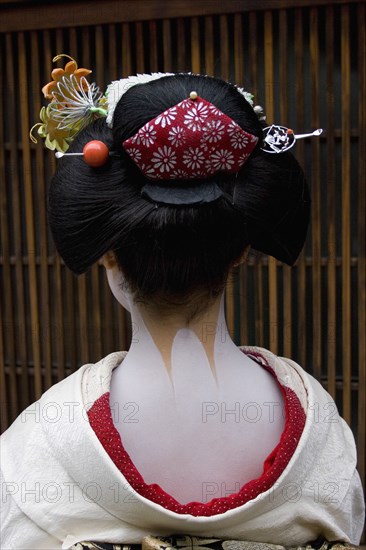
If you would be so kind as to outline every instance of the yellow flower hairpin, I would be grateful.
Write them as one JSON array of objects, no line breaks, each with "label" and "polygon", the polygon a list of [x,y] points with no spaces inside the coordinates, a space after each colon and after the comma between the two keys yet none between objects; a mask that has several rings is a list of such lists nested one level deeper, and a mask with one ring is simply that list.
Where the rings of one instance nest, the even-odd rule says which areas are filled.
[{"label": "yellow flower hairpin", "polygon": [[61,152],[65,152],[77,133],[85,126],[97,118],[107,116],[106,99],[95,83],[90,84],[85,77],[91,73],[90,69],[78,68],[76,61],[71,57],[65,54],[61,54],[53,58],[53,63],[64,57],[70,59],[64,69],[60,68],[54,69],[51,74],[53,80],[42,88],[45,98],[51,100],[47,108],[43,106],[40,113],[41,121],[33,126],[30,131],[30,139],[37,144],[37,140],[33,134],[34,129],[38,126],[38,135],[45,139],[45,144],[47,148]]}]

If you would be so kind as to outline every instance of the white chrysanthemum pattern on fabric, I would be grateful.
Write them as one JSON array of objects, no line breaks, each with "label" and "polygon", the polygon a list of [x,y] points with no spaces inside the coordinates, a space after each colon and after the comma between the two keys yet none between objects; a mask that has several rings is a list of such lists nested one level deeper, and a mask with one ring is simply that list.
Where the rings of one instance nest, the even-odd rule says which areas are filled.
[{"label": "white chrysanthemum pattern on fabric", "polygon": [[221,117],[223,115],[222,111],[219,110],[215,105],[211,104],[209,106],[209,110],[211,114],[212,114],[216,117]]},{"label": "white chrysanthemum pattern on fabric", "polygon": [[140,145],[141,144],[145,146],[146,147],[150,147],[156,140],[157,133],[153,126],[150,124],[146,124],[138,133],[133,136],[132,141],[134,141],[136,145]]},{"label": "white chrysanthemum pattern on fabric", "polygon": [[210,143],[215,143],[219,142],[222,138],[224,134],[225,128],[224,124],[219,120],[212,120],[205,125],[203,129],[203,141]]},{"label": "white chrysanthemum pattern on fabric", "polygon": [[177,147],[181,146],[185,142],[186,136],[185,129],[181,126],[177,126],[172,128],[169,132],[168,139],[170,142],[171,140],[171,144]]},{"label": "white chrysanthemum pattern on fabric", "polygon": [[146,177],[151,177],[153,178],[156,172],[156,170],[153,166],[142,163],[140,166],[141,171],[142,171]]},{"label": "white chrysanthemum pattern on fabric", "polygon": [[214,171],[230,170],[234,162],[234,157],[232,152],[228,150],[221,149],[212,154],[209,161],[210,165],[213,167]]},{"label": "white chrysanthemum pattern on fabric", "polygon": [[136,163],[141,160],[142,156],[142,154],[140,150],[136,148],[132,148],[131,150],[130,148],[129,154],[133,161]]},{"label": "white chrysanthemum pattern on fabric", "polygon": [[208,116],[209,112],[208,107],[201,101],[189,109],[184,117],[184,123],[187,127],[193,131],[197,131],[201,130],[202,126],[206,120]]},{"label": "white chrysanthemum pattern on fabric", "polygon": [[180,180],[188,179],[188,173],[185,171],[179,168],[178,168],[174,171],[175,172],[170,174],[170,178],[173,179],[182,179]]},{"label": "white chrysanthemum pattern on fabric", "polygon": [[[246,132],[228,116],[204,99],[198,97],[194,99],[187,99],[167,110],[145,125],[133,136],[123,143],[123,147],[148,179],[157,180],[177,179],[183,180],[204,179],[213,174],[220,172],[237,173],[246,161],[256,145],[258,138]],[[136,149],[140,152],[138,156]]]},{"label": "white chrysanthemum pattern on fabric", "polygon": [[240,131],[236,131],[231,137],[231,144],[234,149],[241,149],[245,148],[248,143],[248,137],[243,135]]},{"label": "white chrysanthemum pattern on fabric", "polygon": [[161,173],[165,172],[169,172],[173,169],[177,162],[176,158],[176,154],[171,147],[165,145],[153,153],[152,162],[157,170]]},{"label": "white chrysanthemum pattern on fabric", "polygon": [[167,126],[170,126],[175,119],[177,114],[177,111],[175,107],[173,107],[168,111],[166,111],[160,115],[155,119],[155,125],[159,125],[164,128]]},{"label": "white chrysanthemum pattern on fabric", "polygon": [[240,155],[239,160],[242,164],[246,164],[245,163],[248,159],[250,155],[250,153],[242,153],[244,154]]},{"label": "white chrysanthemum pattern on fabric", "polygon": [[202,152],[200,148],[194,148],[190,147],[183,155],[183,162],[186,166],[192,170],[196,170],[200,168],[204,165],[205,160],[205,156],[203,152]]}]

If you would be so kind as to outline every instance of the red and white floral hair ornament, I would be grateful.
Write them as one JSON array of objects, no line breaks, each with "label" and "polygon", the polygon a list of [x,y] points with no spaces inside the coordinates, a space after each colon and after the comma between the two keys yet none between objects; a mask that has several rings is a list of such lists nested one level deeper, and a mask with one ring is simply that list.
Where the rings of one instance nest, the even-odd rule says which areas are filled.
[{"label": "red and white floral hair ornament", "polygon": [[[143,187],[141,193],[154,201],[170,204],[194,204],[212,201],[225,194],[209,176],[221,172],[237,174],[257,145],[258,138],[248,133],[211,103],[192,92],[189,98],[168,109],[146,124],[133,136],[123,143],[123,147],[149,181]],[[60,54],[52,60],[57,61],[65,57],[69,60],[64,67],[52,70],[52,80],[43,89],[44,95],[50,102],[47,108],[43,106],[40,114],[41,122],[35,124],[30,132],[31,141],[38,142],[33,133],[36,127],[38,135],[45,139],[45,146],[56,151],[57,158],[65,156],[81,156],[90,167],[97,168],[104,166],[111,156],[119,155],[118,151],[110,151],[105,143],[94,139],[86,143],[82,152],[68,152],[68,148],[79,131],[96,118],[106,116],[106,123],[112,128],[115,108],[120,99],[131,87],[174,75],[170,73],[141,74],[111,82],[104,95],[94,83],[90,84],[85,77],[92,71],[78,67],[76,61],[66,54]],[[310,134],[295,135],[293,131],[281,126],[273,125],[263,130],[263,142],[261,149],[268,153],[281,153],[291,148],[296,140],[314,135],[321,135],[321,128]],[[237,91],[253,106],[253,95],[236,86]],[[253,108],[261,121],[266,119],[261,107],[257,106]],[[174,180],[171,185],[167,185],[167,180]],[[195,183],[196,178],[204,181]]]},{"label": "red and white floral hair ornament", "polygon": [[257,137],[243,130],[240,126],[211,103],[198,96],[196,92],[191,92],[190,97],[165,111],[144,125],[135,135],[123,142],[123,147],[145,176],[152,180],[182,180],[205,179],[218,172],[237,173],[242,167],[256,146],[258,141]]}]

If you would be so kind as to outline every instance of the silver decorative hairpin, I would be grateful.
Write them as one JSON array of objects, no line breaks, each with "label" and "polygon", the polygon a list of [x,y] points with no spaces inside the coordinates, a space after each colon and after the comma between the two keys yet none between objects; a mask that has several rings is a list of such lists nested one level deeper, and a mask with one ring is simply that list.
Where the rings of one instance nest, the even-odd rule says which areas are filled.
[{"label": "silver decorative hairpin", "polygon": [[263,134],[264,136],[262,150],[268,153],[281,153],[286,151],[293,147],[296,141],[299,139],[315,136],[319,136],[324,130],[320,128],[310,133],[302,134],[294,134],[293,130],[283,126],[277,125],[272,125],[263,129]]}]

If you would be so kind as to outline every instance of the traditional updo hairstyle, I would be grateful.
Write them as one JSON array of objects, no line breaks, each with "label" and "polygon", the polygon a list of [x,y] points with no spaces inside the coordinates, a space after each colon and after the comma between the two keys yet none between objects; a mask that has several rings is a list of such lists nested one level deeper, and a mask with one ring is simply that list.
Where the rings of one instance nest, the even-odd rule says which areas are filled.
[{"label": "traditional updo hairstyle", "polygon": [[[108,251],[114,252],[125,279],[135,299],[154,303],[185,302],[193,292],[207,299],[216,295],[223,289],[230,269],[248,245],[290,265],[294,263],[303,246],[309,219],[310,202],[308,190],[301,167],[290,153],[268,154],[260,149],[262,141],[262,127],[253,109],[236,87],[217,78],[185,74],[178,74],[131,87],[122,97],[115,108],[112,130],[107,125],[105,119],[98,119],[80,132],[70,147],[70,152],[80,152],[88,141],[97,139],[105,142],[113,154],[105,166],[98,168],[89,167],[80,156],[71,156],[60,160],[49,191],[48,208],[50,226],[56,246],[66,265],[76,274],[82,274]],[[217,174],[211,177],[224,192],[223,196],[207,204],[180,205],[160,204],[142,195],[141,191],[148,181],[122,148],[122,142],[132,136],[145,124],[169,108],[187,98],[192,90],[229,116],[247,132],[260,138],[257,147],[237,174]],[[164,183],[172,188],[195,186],[206,181],[173,181]]]}]

